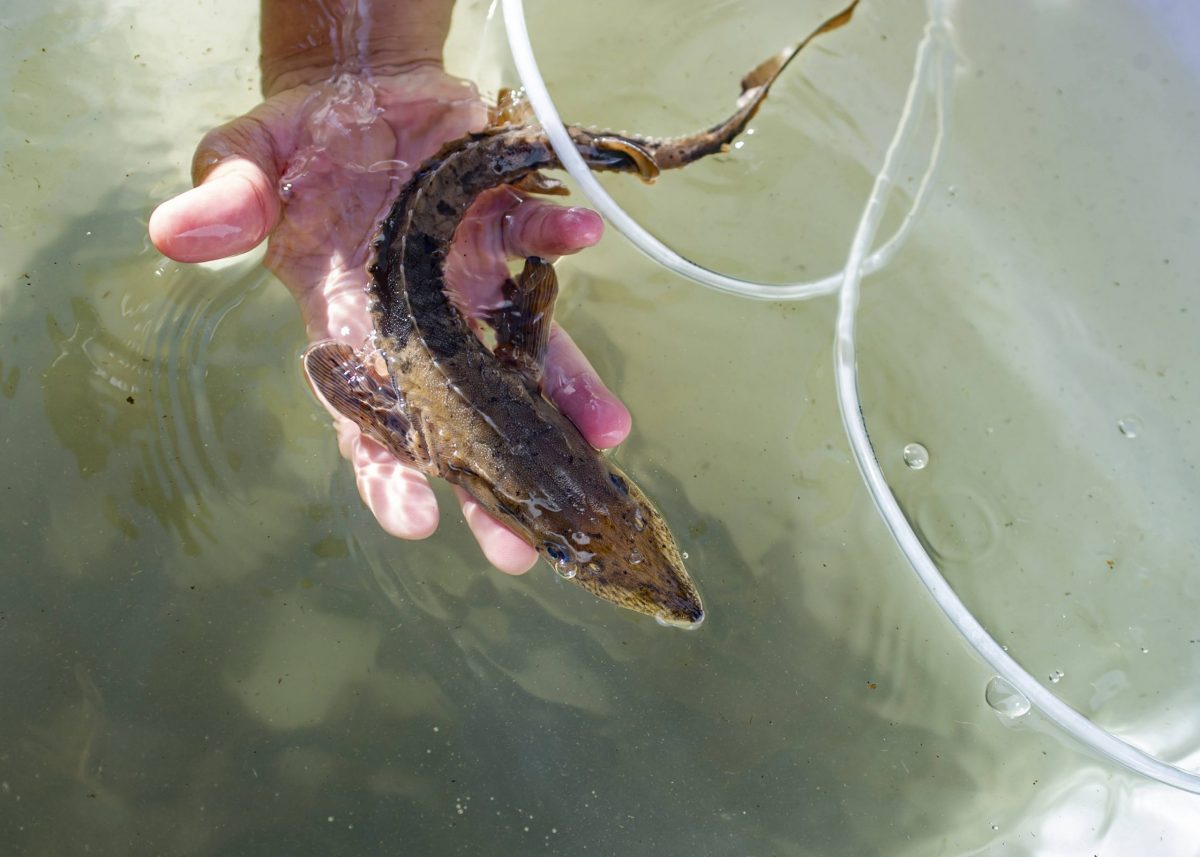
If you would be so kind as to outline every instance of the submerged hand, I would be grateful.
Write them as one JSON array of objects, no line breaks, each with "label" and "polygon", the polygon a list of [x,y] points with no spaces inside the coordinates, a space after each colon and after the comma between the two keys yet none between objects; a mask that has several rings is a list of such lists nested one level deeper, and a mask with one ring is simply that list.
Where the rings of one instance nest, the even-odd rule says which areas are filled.
[{"label": "submerged hand", "polygon": [[[473,88],[443,73],[436,64],[418,64],[387,75],[344,74],[321,83],[295,85],[272,94],[253,111],[210,132],[199,144],[192,167],[195,188],[157,207],[148,225],[154,245],[167,256],[183,262],[207,261],[248,251],[269,236],[265,265],[287,285],[299,303],[311,340],[335,338],[359,347],[371,330],[364,287],[372,237],[400,187],[441,144],[483,126],[487,113]],[[603,230],[599,216],[587,209],[558,207],[503,187],[485,195],[470,209],[455,238],[446,278],[467,308],[494,303],[507,272],[506,259],[535,255],[552,258],[594,245]],[[342,453],[355,467],[360,494],[386,531],[404,539],[431,535],[439,522],[436,499],[423,475],[397,461],[343,417],[335,416]],[[623,440],[631,425],[628,411],[606,388],[566,333],[555,326],[549,342],[544,391],[597,448],[611,447]],[[521,574],[537,560],[535,551],[456,488],[467,521],[488,560],[503,571]]]}]

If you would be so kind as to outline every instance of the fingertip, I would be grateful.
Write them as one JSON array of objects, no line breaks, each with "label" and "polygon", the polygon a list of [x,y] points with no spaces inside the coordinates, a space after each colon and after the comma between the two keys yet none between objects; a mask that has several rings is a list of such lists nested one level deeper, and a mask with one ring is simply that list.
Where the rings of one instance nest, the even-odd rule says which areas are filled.
[{"label": "fingertip", "polygon": [[454,491],[460,502],[465,520],[489,563],[506,574],[521,575],[530,570],[539,558],[537,552],[517,535],[485,511],[477,501],[456,485]]},{"label": "fingertip", "polygon": [[600,395],[596,398],[593,409],[595,415],[590,426],[581,430],[592,445],[599,449],[611,449],[623,443],[632,430],[632,416],[628,409],[606,388],[602,388]]},{"label": "fingertip", "polygon": [[390,507],[381,514],[372,509],[383,530],[394,537],[411,541],[425,540],[435,533],[439,524],[439,514],[436,499],[431,492],[428,498],[410,498],[405,507]]},{"label": "fingertip", "polygon": [[571,207],[558,210],[559,227],[566,243],[570,244],[573,248],[572,252],[593,246],[600,241],[604,230],[604,222],[600,215],[591,209],[580,207]]},{"label": "fingertip", "polygon": [[508,215],[504,223],[506,233],[504,243],[509,254],[516,257],[538,256],[554,258],[574,253],[596,244],[603,235],[603,220],[595,211],[581,207],[565,207],[539,200],[525,199]]},{"label": "fingertip", "polygon": [[178,262],[201,262],[219,258],[224,254],[213,252],[209,241],[209,247],[200,248],[194,240],[189,240],[189,233],[196,228],[204,214],[201,198],[196,198],[194,189],[165,201],[156,207],[150,217],[148,225],[149,236],[156,249],[165,256]]},{"label": "fingertip", "polygon": [[151,242],[160,253],[171,258],[169,251],[172,232],[171,225],[172,204],[177,198],[167,200],[155,207],[150,216],[147,229]]},{"label": "fingertip", "polygon": [[492,565],[500,571],[511,576],[520,576],[531,570],[538,560],[538,556],[536,552],[511,532],[506,530],[501,544],[483,548],[485,556]]}]

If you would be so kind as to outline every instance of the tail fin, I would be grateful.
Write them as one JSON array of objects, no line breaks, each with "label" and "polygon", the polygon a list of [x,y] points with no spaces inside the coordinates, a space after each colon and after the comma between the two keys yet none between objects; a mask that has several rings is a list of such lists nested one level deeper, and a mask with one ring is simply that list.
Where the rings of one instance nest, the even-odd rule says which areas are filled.
[{"label": "tail fin", "polygon": [[800,42],[787,48],[760,64],[744,76],[741,82],[742,88],[735,113],[723,122],[697,134],[658,141],[646,147],[652,154],[655,164],[661,169],[679,168],[707,155],[727,150],[729,143],[744,130],[766,98],[773,83],[802,49],[818,36],[844,26],[850,21],[859,0],[853,0],[846,8],[824,22]]}]

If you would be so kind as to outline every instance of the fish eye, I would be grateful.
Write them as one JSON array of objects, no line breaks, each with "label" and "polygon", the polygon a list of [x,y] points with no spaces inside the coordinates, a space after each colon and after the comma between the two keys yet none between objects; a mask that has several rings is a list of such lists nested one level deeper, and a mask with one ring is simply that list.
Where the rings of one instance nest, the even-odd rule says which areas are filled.
[{"label": "fish eye", "polygon": [[614,473],[610,473],[610,481],[614,487],[624,495],[628,495],[629,491],[628,486],[622,477]]},{"label": "fish eye", "polygon": [[544,548],[549,557],[557,563],[565,563],[568,559],[568,554],[566,549],[554,543],[545,543]]}]

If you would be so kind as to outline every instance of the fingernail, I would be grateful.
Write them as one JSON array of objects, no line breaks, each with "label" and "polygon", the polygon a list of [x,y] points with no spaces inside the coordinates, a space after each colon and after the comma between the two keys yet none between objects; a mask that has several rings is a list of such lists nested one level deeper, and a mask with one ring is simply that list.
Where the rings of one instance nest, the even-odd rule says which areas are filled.
[{"label": "fingernail", "polygon": [[242,234],[244,230],[231,224],[211,224],[178,233],[175,240],[204,241],[221,240],[226,242],[236,235]]}]

